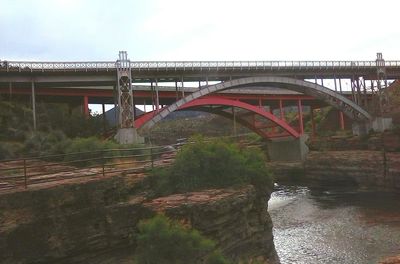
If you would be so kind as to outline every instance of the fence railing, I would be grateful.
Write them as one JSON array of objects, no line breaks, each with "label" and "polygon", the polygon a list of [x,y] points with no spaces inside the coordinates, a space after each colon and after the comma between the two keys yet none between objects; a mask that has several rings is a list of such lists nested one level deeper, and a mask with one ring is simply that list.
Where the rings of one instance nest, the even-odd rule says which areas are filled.
[{"label": "fence railing", "polygon": [[[28,157],[18,159],[0,160],[0,192],[15,189],[25,189],[38,184],[61,182],[83,178],[115,176],[123,173],[130,174],[147,172],[157,167],[165,167],[171,165],[179,148],[185,144],[192,144],[184,139],[178,143],[170,145],[127,149],[112,149],[93,151],[71,153],[65,154]],[[228,137],[224,137],[230,140],[234,139],[243,147],[261,147],[260,142],[248,140],[247,134]],[[208,140],[215,140],[215,138],[211,138]]]},{"label": "fence railing", "polygon": [[174,145],[127,149],[111,149],[88,152],[83,152],[55,155],[50,155],[9,160],[0,160],[0,191],[22,188],[26,189],[30,186],[37,184],[91,177],[103,177],[121,174],[122,173],[135,173],[144,172],[155,167],[169,166],[173,160],[180,143]]},{"label": "fence railing", "polygon": [[[284,69],[303,70],[324,69],[328,70],[339,69],[364,69],[375,68],[378,66],[376,61],[130,61],[131,70],[143,71],[147,70],[182,71],[198,70],[202,71],[213,70],[213,71],[234,70],[240,69],[245,70],[273,70]],[[117,63],[112,61],[69,62],[45,62],[23,61],[0,61],[0,70],[13,71],[108,71],[117,69]],[[384,61],[383,67],[400,68],[400,61],[392,60]]]}]

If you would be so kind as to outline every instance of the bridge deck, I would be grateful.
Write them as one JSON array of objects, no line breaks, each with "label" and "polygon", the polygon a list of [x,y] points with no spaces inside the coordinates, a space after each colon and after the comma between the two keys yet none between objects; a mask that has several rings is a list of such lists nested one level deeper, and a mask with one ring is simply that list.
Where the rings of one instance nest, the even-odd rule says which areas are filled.
[{"label": "bridge deck", "polygon": [[[238,78],[243,77],[267,75],[284,76],[289,76],[306,79],[311,79],[315,77],[324,78],[350,78],[354,76],[362,76],[367,79],[376,79],[376,71],[381,65],[375,61],[159,61],[131,61],[130,65],[134,81],[139,82],[152,80],[156,78],[160,81],[180,81],[183,77],[185,81],[214,80],[226,80],[232,77]],[[37,62],[4,61],[0,63],[0,82],[29,82],[34,78],[36,82],[68,82],[77,81],[86,82],[90,80],[100,83],[111,83],[115,81],[117,63],[109,61],[97,62]],[[395,79],[400,78],[400,61],[385,61],[384,65],[388,79]]]}]

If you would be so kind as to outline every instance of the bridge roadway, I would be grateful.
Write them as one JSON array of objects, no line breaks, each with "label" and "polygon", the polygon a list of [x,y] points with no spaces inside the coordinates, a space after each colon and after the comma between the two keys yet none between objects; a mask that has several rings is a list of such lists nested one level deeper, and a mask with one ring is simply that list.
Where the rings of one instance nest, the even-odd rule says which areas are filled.
[{"label": "bridge roadway", "polygon": [[[132,82],[137,83],[153,83],[159,94],[159,104],[167,105],[186,94],[190,94],[198,89],[187,86],[186,82],[199,82],[199,86],[215,81],[225,81],[238,78],[260,76],[285,76],[297,79],[307,79],[320,80],[323,86],[323,79],[335,79],[335,89],[351,99],[351,93],[342,91],[341,79],[348,79],[363,78],[363,80],[372,80],[370,86],[374,86],[373,80],[376,80],[377,68],[382,63],[375,61],[174,61],[131,61],[130,65],[132,73]],[[89,62],[38,62],[16,61],[0,61],[0,94],[32,94],[32,82],[35,87],[35,93],[39,96],[81,96],[86,103],[115,103],[113,90],[117,81],[117,61]],[[237,89],[233,92],[226,91],[222,94],[231,98],[249,100],[258,99],[291,100],[302,99],[312,101],[316,108],[322,105],[327,105],[322,102],[303,94],[282,89],[255,87],[251,89]],[[149,86],[135,85],[133,89],[137,104],[151,104],[152,95]],[[400,61],[384,61],[387,80],[400,78]],[[175,82],[175,88],[157,85],[164,82]]]},{"label": "bridge roadway", "polygon": [[[158,82],[221,81],[239,78],[259,76],[284,76],[299,79],[349,79],[357,77],[361,77],[367,80],[376,80],[377,68],[384,67],[387,79],[400,79],[400,61],[380,61],[375,61],[192,61],[167,62],[135,61],[130,62],[133,82],[149,82],[157,80]],[[115,85],[117,68],[117,62],[108,61],[98,62],[33,62],[11,61],[1,61],[0,66],[0,83],[27,83],[31,82],[64,85],[69,86],[73,83],[78,86],[87,85]]]}]

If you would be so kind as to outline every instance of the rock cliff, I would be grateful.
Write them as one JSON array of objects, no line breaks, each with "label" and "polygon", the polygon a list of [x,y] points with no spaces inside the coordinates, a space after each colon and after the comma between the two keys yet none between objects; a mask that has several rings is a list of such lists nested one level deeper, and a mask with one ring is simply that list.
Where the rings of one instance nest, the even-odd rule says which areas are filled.
[{"label": "rock cliff", "polygon": [[344,186],[356,186],[361,188],[372,189],[391,190],[400,191],[400,153],[394,152],[372,151],[363,150],[365,151],[337,151],[315,152],[310,152],[304,165],[304,175],[306,179],[323,185]]},{"label": "rock cliff", "polygon": [[285,184],[304,184],[313,187],[349,187],[370,190],[379,190],[400,192],[400,152],[392,152],[365,150],[352,150],[350,151],[311,151],[308,155],[306,161],[303,163],[270,162],[268,165],[271,169],[277,182]]},{"label": "rock cliff", "polygon": [[160,198],[144,203],[145,207],[153,211],[161,212],[174,219],[179,219],[193,227],[208,237],[216,241],[218,246],[226,256],[236,261],[253,259],[262,260],[266,263],[279,263],[278,258],[273,244],[272,227],[272,222],[267,211],[267,196],[261,197],[251,185],[246,187],[239,189],[210,190],[185,194],[178,194]]},{"label": "rock cliff", "polygon": [[48,188],[30,189],[20,192],[0,194],[0,259],[2,263],[131,263],[135,246],[135,238],[137,234],[137,222],[160,212],[189,224],[217,242],[225,255],[234,259],[260,257],[273,263],[278,263],[272,237],[272,224],[267,211],[267,193],[263,198],[250,186],[237,189],[210,190],[158,198],[153,200],[146,200],[142,176],[122,176],[85,182],[66,184]]}]

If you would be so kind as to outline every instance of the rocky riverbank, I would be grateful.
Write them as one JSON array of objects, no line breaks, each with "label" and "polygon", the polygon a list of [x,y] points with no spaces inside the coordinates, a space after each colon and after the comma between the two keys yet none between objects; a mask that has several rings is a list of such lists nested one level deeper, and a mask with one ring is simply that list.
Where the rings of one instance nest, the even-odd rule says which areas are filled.
[{"label": "rocky riverbank", "polygon": [[376,150],[348,150],[346,151],[311,151],[308,155],[305,163],[293,163],[289,164],[283,163],[271,163],[270,166],[273,171],[278,182],[294,182],[302,181],[312,186],[316,186],[353,187],[363,189],[391,191],[400,192],[400,152],[388,152]]},{"label": "rocky riverbank", "polygon": [[138,222],[159,212],[192,226],[211,239],[215,240],[225,255],[235,260],[261,258],[266,263],[278,263],[272,236],[272,223],[267,210],[267,194],[260,195],[251,185],[237,189],[209,190],[150,199],[146,199],[146,190],[142,175],[135,176],[124,176],[94,180],[86,182],[65,184],[49,188],[43,188],[4,194],[0,198],[0,258],[3,263],[118,263],[130,263],[134,254]]}]

